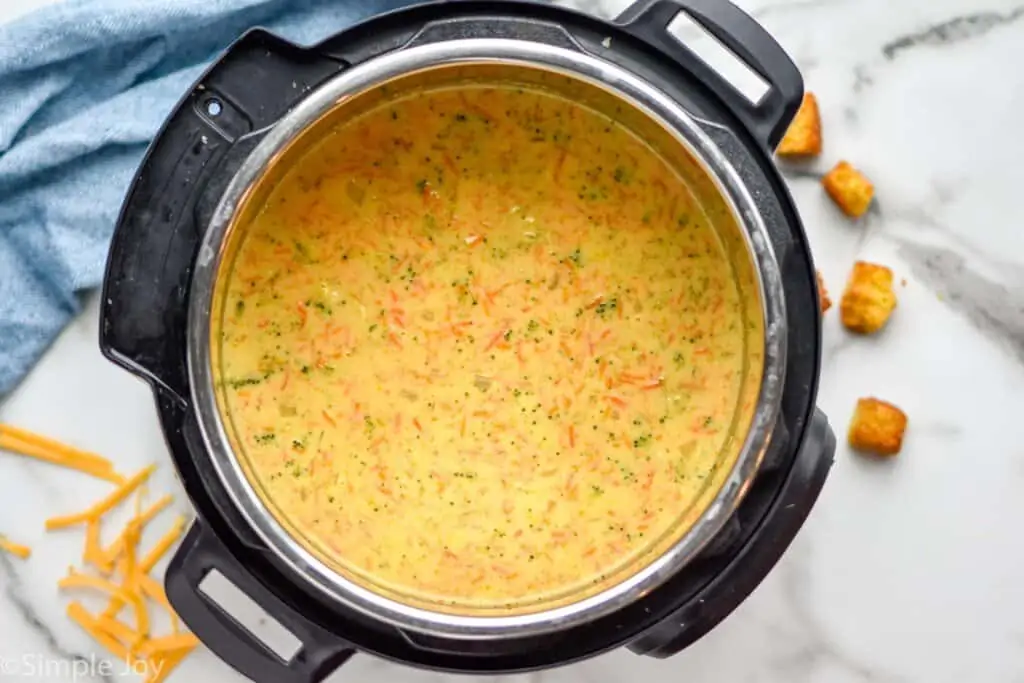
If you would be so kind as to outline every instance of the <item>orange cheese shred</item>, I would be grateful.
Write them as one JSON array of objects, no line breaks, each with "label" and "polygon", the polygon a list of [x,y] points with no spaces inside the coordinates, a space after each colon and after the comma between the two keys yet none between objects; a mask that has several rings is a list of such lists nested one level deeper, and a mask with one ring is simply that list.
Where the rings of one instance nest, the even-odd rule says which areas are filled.
[{"label": "orange cheese shred", "polygon": [[[187,520],[180,515],[168,531],[136,566],[134,571],[136,576],[147,576],[153,568],[170,549],[180,536],[184,529]],[[115,617],[127,602],[119,597],[114,595],[103,615],[109,617]],[[118,564],[117,570],[124,578],[129,576],[126,559],[122,557]],[[169,601],[166,606],[170,608]],[[174,614],[173,620],[177,618]]]},{"label": "orange cheese shred", "polygon": [[136,641],[138,634],[132,627],[114,618],[106,617],[101,615],[95,619],[99,627],[103,629],[106,633],[115,638],[121,643],[129,646]]},{"label": "orange cheese shred", "polygon": [[123,661],[128,661],[129,657],[128,649],[115,638],[105,631],[100,621],[93,617],[78,601],[69,603],[66,612],[68,617],[77,624],[97,642]]},{"label": "orange cheese shred", "polygon": [[139,595],[109,581],[96,577],[73,573],[58,581],[58,586],[63,589],[76,588],[89,588],[105,592],[117,598],[124,604],[132,604],[136,617],[137,633],[144,637],[149,631],[149,617],[144,603]]},{"label": "orange cheese shred", "polygon": [[126,539],[132,525],[137,526],[140,532],[156,515],[169,506],[173,499],[171,495],[165,495],[140,514],[133,518],[122,532],[102,553],[99,568],[106,574],[112,572],[116,561],[126,549]]},{"label": "orange cheese shred", "polygon": [[150,673],[146,678],[144,683],[163,683],[166,679],[187,655],[191,653],[195,646],[192,646],[168,653],[165,657],[155,657],[149,660],[150,664]]},{"label": "orange cheese shred", "polygon": [[52,518],[46,521],[47,530],[64,528],[97,519],[121,502],[146,481],[155,469],[156,464],[147,467],[122,484],[114,492],[85,511],[75,514]]},{"label": "orange cheese shred", "polygon": [[[0,423],[0,449],[83,472],[115,484],[117,489],[82,512],[47,519],[45,528],[52,530],[85,524],[85,536],[82,563],[93,567],[106,576],[117,575],[120,582],[79,572],[73,566],[57,586],[62,589],[93,589],[109,595],[109,603],[102,614],[93,615],[79,601],[70,601],[66,611],[68,617],[114,656],[138,669],[137,665],[146,664],[146,683],[162,683],[199,642],[194,635],[184,632],[161,584],[149,573],[179,539],[186,525],[185,517],[178,517],[167,532],[144,557],[139,558],[138,546],[144,527],[172,503],[173,497],[167,494],[143,510],[146,485],[156,466],[152,464],[128,478],[117,473],[109,460],[97,454],[80,450],[26,430]],[[134,493],[136,497],[133,516],[110,545],[104,547],[99,540],[102,517]],[[152,639],[147,599],[165,609],[169,614],[173,633]],[[31,555],[31,549],[0,536],[0,550],[26,559]],[[130,605],[134,614],[134,626],[116,617],[125,605]]]},{"label": "orange cheese shred", "polygon": [[179,634],[155,639],[149,640],[138,649],[138,655],[149,658],[156,654],[164,654],[194,647],[199,644],[198,638],[191,634]]},{"label": "orange cheese shred", "polygon": [[72,469],[118,484],[123,483],[123,478],[115,472],[112,463],[108,460],[96,454],[82,451],[22,429],[5,424],[0,424],[0,448],[15,453]]},{"label": "orange cheese shred", "polygon": [[0,549],[16,556],[22,559],[28,559],[31,554],[31,549],[27,546],[15,543],[0,535]]},{"label": "orange cheese shred", "polygon": [[163,587],[160,583],[147,574],[139,573],[137,576],[138,585],[142,592],[152,600],[163,607],[169,614],[172,624],[172,629],[175,634],[180,633],[180,621],[176,613],[170,603]]},{"label": "orange cheese shred", "polygon": [[139,566],[139,570],[143,573],[148,574],[179,538],[184,530],[186,523],[185,517],[179,516],[175,521],[172,527],[157,543],[142,560]]},{"label": "orange cheese shred", "polygon": [[87,523],[86,532],[86,539],[82,557],[83,563],[92,565],[98,569],[102,560],[102,550],[100,544],[100,525],[98,520],[92,520]]}]

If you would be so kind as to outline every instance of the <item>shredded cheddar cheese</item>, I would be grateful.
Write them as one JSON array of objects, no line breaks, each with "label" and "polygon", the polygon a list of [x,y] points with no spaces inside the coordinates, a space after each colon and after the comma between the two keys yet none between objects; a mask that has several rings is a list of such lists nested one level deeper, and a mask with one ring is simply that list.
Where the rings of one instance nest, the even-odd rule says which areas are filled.
[{"label": "shredded cheddar cheese", "polygon": [[134,642],[138,635],[135,629],[121,621],[117,619],[105,617],[101,615],[97,620],[100,627],[110,635],[116,638],[123,643],[128,642]]},{"label": "shredded cheddar cheese", "polygon": [[100,530],[99,519],[88,521],[86,529],[86,538],[82,557],[83,563],[98,567],[102,559],[100,541]]},{"label": "shredded cheddar cheese", "polygon": [[95,454],[79,450],[24,430],[4,424],[0,424],[0,449],[81,471],[96,477],[118,484],[124,482],[123,478],[115,472],[110,461]]},{"label": "shredded cheddar cheese", "polygon": [[141,531],[145,526],[151,520],[171,503],[173,499],[171,495],[166,495],[147,509],[136,516],[114,542],[103,551],[99,560],[99,567],[106,575],[113,571],[116,560],[126,551],[126,544],[129,531],[134,525]]},{"label": "shredded cheddar cheese", "polygon": [[186,521],[184,517],[179,516],[175,521],[173,526],[145,557],[140,564],[140,570],[144,573],[149,573],[152,569],[169,550],[179,538],[185,527]]},{"label": "shredded cheddar cheese", "polygon": [[182,660],[196,647],[194,645],[168,654],[162,658],[155,658],[155,660],[150,660],[153,664],[150,675],[146,678],[145,683],[162,683]]},{"label": "shredded cheddar cheese", "polygon": [[101,622],[90,614],[78,601],[69,603],[66,613],[68,617],[75,622],[95,640],[102,645],[109,651],[123,661],[127,661],[129,657],[129,650],[104,629]]},{"label": "shredded cheddar cheese", "polygon": [[150,465],[123,483],[114,492],[85,511],[75,514],[47,519],[46,524],[47,530],[59,529],[95,520],[113,508],[121,502],[146,481],[155,469],[155,465]]},{"label": "shredded cheddar cheese", "polygon": [[[16,427],[0,423],[0,449],[83,472],[115,484],[116,489],[84,511],[47,520],[47,530],[61,529],[82,524],[86,529],[81,561],[84,567],[91,567],[104,575],[100,578],[70,566],[67,576],[58,582],[59,588],[97,590],[110,596],[106,609],[95,615],[76,600],[67,605],[67,616],[114,656],[132,665],[133,670],[146,672],[144,683],[162,683],[198,644],[196,637],[181,630],[180,623],[161,585],[149,573],[180,537],[187,521],[180,516],[147,554],[140,559],[138,548],[142,532],[174,499],[167,494],[145,508],[146,483],[155,469],[154,464],[127,478],[116,471],[110,461],[96,454],[82,451]],[[135,492],[133,516],[108,546],[101,544],[101,529],[105,516]],[[170,617],[172,634],[154,636],[148,603],[159,605]],[[31,549],[0,536],[0,549],[26,559]],[[134,623],[127,623],[118,618],[118,613],[130,604]]]},{"label": "shredded cheddar cheese", "polygon": [[178,634],[148,641],[148,642],[139,648],[139,654],[143,656],[149,657],[155,654],[160,654],[178,651],[185,648],[190,648],[198,644],[198,640],[191,634]]},{"label": "shredded cheddar cheese", "polygon": [[28,559],[31,554],[31,550],[29,547],[13,542],[2,536],[0,536],[0,549],[16,556],[22,559]]},{"label": "shredded cheddar cheese", "polygon": [[149,618],[141,597],[137,592],[128,591],[124,586],[118,586],[107,580],[96,577],[74,573],[58,581],[58,586],[63,589],[74,588],[90,588],[102,591],[116,597],[124,603],[132,603],[136,616],[136,632],[144,637],[149,634]]},{"label": "shredded cheddar cheese", "polygon": [[169,614],[172,624],[172,630],[175,635],[180,634],[180,621],[176,614],[167,597],[164,588],[148,574],[138,573],[137,575],[138,585],[142,592],[153,601],[161,605]]}]

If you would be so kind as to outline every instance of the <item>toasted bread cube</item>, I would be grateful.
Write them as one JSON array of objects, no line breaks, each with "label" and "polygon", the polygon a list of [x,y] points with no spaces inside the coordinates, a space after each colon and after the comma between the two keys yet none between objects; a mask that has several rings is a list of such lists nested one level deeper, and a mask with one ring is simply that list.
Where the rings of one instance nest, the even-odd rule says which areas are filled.
[{"label": "toasted bread cube", "polygon": [[848,443],[855,449],[883,456],[894,456],[901,450],[904,433],[907,425],[907,417],[903,411],[895,405],[873,398],[860,398],[858,402],[848,432]]},{"label": "toasted bread cube", "polygon": [[868,209],[874,196],[874,186],[867,178],[846,161],[841,161],[823,177],[822,184],[825,190],[842,211],[848,216],[855,218],[862,216]]},{"label": "toasted bread cube", "polygon": [[856,261],[841,299],[840,306],[841,321],[846,328],[854,332],[865,334],[875,333],[884,326],[898,303],[893,288],[893,272],[887,267],[861,261]]},{"label": "toasted bread cube", "polygon": [[822,137],[820,113],[816,98],[813,93],[808,92],[804,94],[802,102],[787,131],[776,149],[776,153],[781,156],[795,157],[818,156],[822,150]]},{"label": "toasted bread cube", "polygon": [[816,271],[819,296],[820,308],[821,313],[824,314],[832,305],[832,301],[829,296],[820,271]]}]

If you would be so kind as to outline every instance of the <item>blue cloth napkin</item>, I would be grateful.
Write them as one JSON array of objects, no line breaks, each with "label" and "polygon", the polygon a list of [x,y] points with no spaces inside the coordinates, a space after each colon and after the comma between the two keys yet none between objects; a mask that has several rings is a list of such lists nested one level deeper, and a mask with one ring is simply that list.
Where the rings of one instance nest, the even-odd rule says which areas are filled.
[{"label": "blue cloth napkin", "polygon": [[0,27],[0,398],[10,392],[80,307],[80,294],[99,285],[118,210],[144,151],[173,106],[219,52],[250,27],[263,26],[295,42],[313,43],[364,17],[405,4],[405,0],[70,0],[47,7]]}]

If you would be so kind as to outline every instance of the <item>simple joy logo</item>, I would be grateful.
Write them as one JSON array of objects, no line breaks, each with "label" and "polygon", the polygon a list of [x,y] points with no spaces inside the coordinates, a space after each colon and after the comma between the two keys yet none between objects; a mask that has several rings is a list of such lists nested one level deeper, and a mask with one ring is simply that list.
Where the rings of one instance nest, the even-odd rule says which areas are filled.
[{"label": "simple joy logo", "polygon": [[140,660],[123,661],[100,658],[94,655],[70,659],[62,659],[35,653],[27,653],[13,656],[0,654],[0,680],[25,681],[35,679],[49,681],[71,682],[128,676],[136,676],[143,679],[159,673],[164,662],[151,662]]}]

